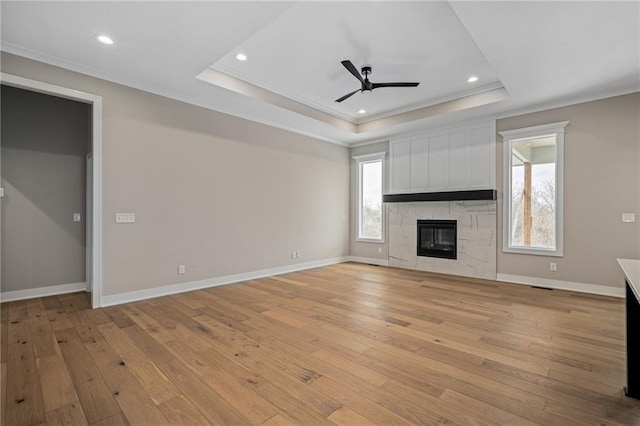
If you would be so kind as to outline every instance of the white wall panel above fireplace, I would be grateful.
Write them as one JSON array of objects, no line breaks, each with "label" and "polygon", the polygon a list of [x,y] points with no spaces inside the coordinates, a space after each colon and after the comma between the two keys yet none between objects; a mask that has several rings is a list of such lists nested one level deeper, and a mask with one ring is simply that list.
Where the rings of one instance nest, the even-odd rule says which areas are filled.
[{"label": "white wall panel above fireplace", "polygon": [[390,141],[390,193],[431,192],[452,190],[495,189],[495,120],[440,130],[401,138]]}]

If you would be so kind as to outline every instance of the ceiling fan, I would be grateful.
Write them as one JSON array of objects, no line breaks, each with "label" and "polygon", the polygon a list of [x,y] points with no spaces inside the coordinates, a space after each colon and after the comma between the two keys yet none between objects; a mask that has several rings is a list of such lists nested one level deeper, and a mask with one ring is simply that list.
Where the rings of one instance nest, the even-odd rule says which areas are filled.
[{"label": "ceiling fan", "polygon": [[358,92],[371,91],[374,89],[384,87],[417,87],[419,83],[402,82],[384,83],[373,83],[369,81],[368,76],[372,71],[371,66],[363,66],[361,69],[361,74],[364,75],[364,80],[350,60],[343,60],[341,62],[344,67],[361,82],[361,88],[354,91],[340,98],[335,100],[335,102],[342,102]]}]

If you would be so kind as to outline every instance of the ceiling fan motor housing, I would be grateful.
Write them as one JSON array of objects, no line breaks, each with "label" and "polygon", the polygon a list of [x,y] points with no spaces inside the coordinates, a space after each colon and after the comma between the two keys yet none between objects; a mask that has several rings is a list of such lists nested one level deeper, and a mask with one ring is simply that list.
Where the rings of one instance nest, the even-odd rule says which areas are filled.
[{"label": "ceiling fan motor housing", "polygon": [[361,92],[367,91],[371,92],[373,89],[373,83],[369,82],[368,75],[372,73],[372,67],[368,65],[366,65],[361,68],[361,72],[365,77],[364,81],[362,83],[362,87]]}]

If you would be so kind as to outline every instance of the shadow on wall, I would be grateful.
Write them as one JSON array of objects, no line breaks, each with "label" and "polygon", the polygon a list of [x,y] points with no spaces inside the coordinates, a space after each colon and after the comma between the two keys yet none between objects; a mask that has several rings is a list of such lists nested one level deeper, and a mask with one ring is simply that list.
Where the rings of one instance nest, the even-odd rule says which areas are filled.
[{"label": "shadow on wall", "polygon": [[[1,160],[0,169],[5,190],[5,196],[2,201],[3,290],[15,290],[53,284],[61,284],[84,281],[85,220],[86,176],[86,157],[91,139],[90,135],[91,129],[90,123],[91,105],[3,85],[1,89],[2,105],[1,130]],[[62,263],[58,267],[60,274],[44,270],[55,262]],[[81,223],[73,221],[73,213],[81,213]],[[67,281],[64,276],[74,277],[72,281]],[[71,262],[66,261],[69,256],[75,259]],[[76,270],[73,274],[63,268]]]},{"label": "shadow on wall", "polygon": [[[3,85],[1,89],[2,109],[1,144],[2,153],[0,170],[2,174],[2,179],[7,188],[7,196],[3,201],[3,206],[9,207],[12,201],[11,194],[18,194],[26,199],[75,239],[84,243],[84,234],[79,235],[75,230],[77,228],[66,213],[61,215],[61,208],[66,212],[72,207],[84,216],[85,174],[85,163],[90,143],[90,105],[78,102]],[[82,194],[82,205],[76,206],[79,190]]]}]

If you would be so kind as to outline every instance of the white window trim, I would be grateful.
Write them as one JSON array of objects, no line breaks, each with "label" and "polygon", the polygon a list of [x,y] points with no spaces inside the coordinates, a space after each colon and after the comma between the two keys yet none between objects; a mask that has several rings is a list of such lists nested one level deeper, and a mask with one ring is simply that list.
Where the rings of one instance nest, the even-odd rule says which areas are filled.
[{"label": "white window trim", "polygon": [[[499,132],[503,139],[504,164],[503,177],[503,252],[511,253],[559,257],[563,256],[563,228],[564,172],[564,133],[569,121],[565,121],[536,126]],[[510,200],[512,163],[512,144],[526,140],[540,138],[547,136],[555,136],[557,153],[556,164],[556,249],[552,249],[516,247],[511,246],[509,241],[510,233],[511,204]]]},{"label": "white window trim", "polygon": [[357,192],[356,233],[356,242],[363,242],[381,244],[385,243],[386,228],[385,223],[386,221],[385,206],[383,202],[382,206],[382,212],[381,223],[382,227],[381,234],[381,239],[375,239],[359,238],[360,232],[362,208],[362,165],[366,163],[377,161],[381,161],[381,168],[382,192],[385,193],[385,159],[388,152],[375,152],[377,153],[365,154],[351,157],[356,161],[356,178]]}]

